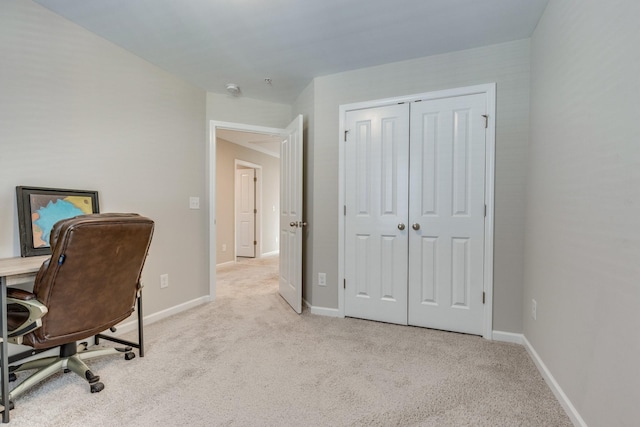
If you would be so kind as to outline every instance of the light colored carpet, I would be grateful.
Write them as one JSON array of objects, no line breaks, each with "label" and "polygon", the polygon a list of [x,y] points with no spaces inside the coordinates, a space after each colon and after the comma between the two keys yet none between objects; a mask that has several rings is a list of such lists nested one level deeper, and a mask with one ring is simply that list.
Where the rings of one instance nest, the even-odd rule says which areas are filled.
[{"label": "light colored carpet", "polygon": [[241,267],[221,267],[218,271],[218,295],[216,301],[146,327],[146,356],[129,361],[118,358],[107,358],[90,362],[90,366],[107,386],[100,394],[91,394],[87,385],[72,374],[58,374],[19,399],[11,413],[14,426],[282,426],[571,426],[570,421],[521,346],[487,341],[481,338],[452,333],[352,319],[342,319],[294,313],[277,293],[277,259],[260,259],[242,263]]}]

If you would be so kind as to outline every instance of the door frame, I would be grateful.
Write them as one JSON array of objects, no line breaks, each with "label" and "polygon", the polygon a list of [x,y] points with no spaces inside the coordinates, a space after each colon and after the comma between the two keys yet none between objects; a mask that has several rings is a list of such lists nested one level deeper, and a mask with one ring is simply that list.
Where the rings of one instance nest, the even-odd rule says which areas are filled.
[{"label": "door frame", "polygon": [[[373,108],[401,103],[479,94],[486,94],[488,118],[487,122],[485,156],[485,202],[487,211],[484,229],[484,275],[483,279],[485,296],[485,304],[483,318],[483,338],[492,340],[493,318],[493,282],[494,232],[495,152],[496,83],[484,84],[436,91],[369,101],[340,105],[339,110],[339,148],[338,168],[339,172],[338,237],[338,277],[345,281],[345,223],[344,208],[346,204],[345,197],[345,118],[348,111]],[[345,291],[344,286],[338,290],[338,313],[339,317],[345,317]]]},{"label": "door frame", "polygon": [[216,230],[216,150],[217,146],[216,139],[216,130],[221,129],[281,136],[287,135],[286,129],[282,128],[275,128],[239,123],[209,120],[209,135],[207,173],[208,192],[209,202],[208,204],[209,212],[209,290],[208,301],[214,301],[216,297],[216,255],[217,251],[216,240],[217,235]]},{"label": "door frame", "polygon": [[[255,251],[254,255],[256,259],[262,257],[262,173],[262,166],[254,163],[238,159],[234,159],[234,171],[237,171],[239,166],[246,168],[254,169],[256,179],[257,179],[255,187],[255,205],[254,207],[257,211],[254,218],[255,222],[255,240],[258,242],[254,249]],[[237,186],[236,177],[234,174],[234,258],[235,261],[237,258],[237,214],[236,210],[237,204]]]}]

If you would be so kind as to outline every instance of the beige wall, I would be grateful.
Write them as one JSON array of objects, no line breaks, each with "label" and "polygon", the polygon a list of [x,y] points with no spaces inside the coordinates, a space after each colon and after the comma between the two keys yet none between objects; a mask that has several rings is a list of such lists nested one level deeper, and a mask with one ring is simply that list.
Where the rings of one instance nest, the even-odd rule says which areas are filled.
[{"label": "beige wall", "polygon": [[207,92],[207,120],[221,121],[253,125],[258,126],[280,128],[285,128],[292,121],[292,107],[286,104],[282,104],[242,97],[236,97],[226,94],[222,94]]},{"label": "beige wall", "polygon": [[[531,133],[528,170],[524,305],[524,334],[584,420],[589,426],[629,426],[638,425],[640,394],[640,146],[638,139],[640,132],[640,60],[639,1],[589,1],[551,0],[532,38]],[[537,321],[531,318],[531,299],[537,300]]]},{"label": "beige wall", "polygon": [[[529,92],[529,40],[513,42],[395,63],[316,78],[313,85],[314,122],[312,126],[313,142],[308,160],[313,166],[313,173],[309,178],[313,190],[311,207],[313,220],[310,224],[309,245],[314,256],[308,260],[306,277],[314,281],[305,285],[312,306],[338,308],[338,161],[338,110],[340,105],[357,102],[493,82],[497,82],[497,105],[494,288],[494,329],[511,332],[522,332],[522,295],[525,156],[528,138]],[[315,281],[318,272],[327,272],[327,287],[319,287]]]},{"label": "beige wall", "polygon": [[[261,166],[262,174],[262,181],[259,185],[262,189],[262,203],[257,208],[262,220],[262,234],[256,237],[260,243],[261,251],[260,255],[277,251],[279,247],[277,240],[279,231],[279,159],[218,138],[216,145],[216,207],[217,229],[216,243],[217,253],[216,263],[220,264],[235,260],[235,236],[234,232],[235,222],[235,194],[234,185],[236,160],[248,162]],[[222,249],[226,244],[226,252]]]},{"label": "beige wall", "polygon": [[[32,2],[9,0],[0,3],[0,257],[19,256],[19,244],[15,186],[22,185],[97,190],[102,212],[137,212],[156,220],[156,229],[149,256],[143,273],[145,314],[149,315],[208,294],[207,197],[205,191],[205,92],[194,87]],[[189,210],[189,196],[200,196],[203,209]],[[159,275],[169,273],[170,286],[164,290],[159,288]]]}]

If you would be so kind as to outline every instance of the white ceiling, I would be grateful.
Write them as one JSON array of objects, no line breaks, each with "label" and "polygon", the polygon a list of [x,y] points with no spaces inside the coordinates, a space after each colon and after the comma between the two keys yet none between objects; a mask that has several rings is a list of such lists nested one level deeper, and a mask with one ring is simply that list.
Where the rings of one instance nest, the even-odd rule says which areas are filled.
[{"label": "white ceiling", "polygon": [[[34,0],[38,3],[168,71],[210,92],[224,93],[226,84],[231,82],[239,85],[243,96],[288,104],[292,102],[314,77],[387,63],[526,38],[532,34],[548,0],[116,0]],[[265,83],[265,78],[273,79],[271,85]]]}]

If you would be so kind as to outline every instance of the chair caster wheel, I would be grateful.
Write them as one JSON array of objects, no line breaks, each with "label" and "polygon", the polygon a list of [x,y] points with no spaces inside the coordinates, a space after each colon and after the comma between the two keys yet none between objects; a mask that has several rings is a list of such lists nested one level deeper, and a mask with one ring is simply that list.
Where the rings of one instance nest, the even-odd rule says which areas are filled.
[{"label": "chair caster wheel", "polygon": [[135,358],[135,354],[132,352],[129,352],[125,353],[125,360],[130,360],[134,358]]},{"label": "chair caster wheel", "polygon": [[9,382],[13,382],[17,380],[17,375],[15,373],[11,372],[8,377]]},{"label": "chair caster wheel", "polygon": [[96,393],[102,391],[104,388],[104,384],[100,382],[95,382],[97,383],[90,384],[90,387],[91,393]]}]

